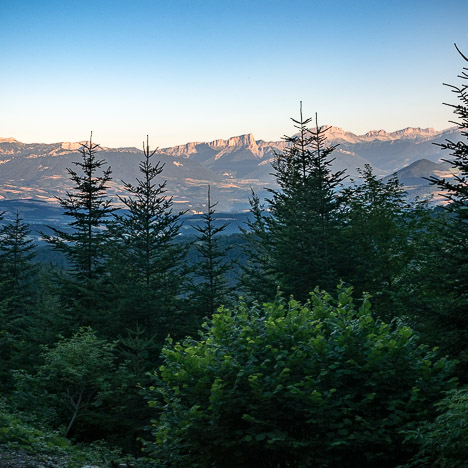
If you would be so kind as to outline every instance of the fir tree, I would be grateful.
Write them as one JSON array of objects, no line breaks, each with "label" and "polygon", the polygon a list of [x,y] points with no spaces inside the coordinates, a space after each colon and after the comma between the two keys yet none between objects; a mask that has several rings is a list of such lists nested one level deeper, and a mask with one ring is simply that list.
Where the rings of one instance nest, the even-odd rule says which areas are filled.
[{"label": "fir tree", "polygon": [[268,227],[268,216],[265,212],[265,208],[257,194],[253,191],[249,199],[250,205],[250,215],[246,223],[246,227],[240,228],[244,243],[242,244],[243,250],[246,256],[246,263],[241,265],[242,274],[241,279],[241,287],[248,300],[256,300],[261,303],[271,301],[276,295],[278,284],[278,274],[273,268],[273,254]]},{"label": "fir tree", "polygon": [[2,285],[0,296],[3,311],[7,315],[6,320],[11,326],[15,322],[22,321],[22,325],[16,323],[15,328],[22,328],[27,320],[27,314],[28,308],[32,305],[34,298],[33,279],[36,272],[36,267],[33,261],[36,255],[34,241],[29,237],[30,233],[29,225],[25,224],[23,218],[16,212],[15,218],[12,222],[5,225],[0,229],[0,252],[1,276],[0,281]]},{"label": "fir tree", "polygon": [[426,204],[419,202],[407,202],[405,191],[395,175],[386,180],[379,179],[374,173],[370,165],[366,165],[364,169],[359,171],[363,179],[342,191],[344,219],[344,223],[341,234],[342,244],[340,250],[346,252],[346,262],[342,277],[355,287],[359,293],[368,292],[373,295],[376,310],[382,315],[388,314],[386,318],[391,319],[395,314],[395,300],[401,289],[406,290],[405,280],[408,269],[412,267],[417,254],[419,239],[424,230],[421,224],[426,219],[424,215]]},{"label": "fir tree", "polygon": [[[451,301],[446,301],[445,312],[442,325],[446,328],[451,329],[451,351],[460,358],[464,367],[468,367],[467,343],[468,317],[467,313],[468,307],[468,142],[463,140],[457,141],[448,140],[439,147],[450,152],[451,158],[444,159],[456,170],[453,179],[430,177],[430,181],[442,190],[442,194],[449,203],[446,207],[450,214],[445,225],[441,230],[445,243],[438,262],[444,270],[440,276],[446,280],[440,282],[435,286],[442,289],[441,294],[445,295],[451,294]],[[453,111],[459,121],[452,122],[459,128],[462,139],[468,139],[468,67],[464,67],[459,77],[462,81],[461,86],[448,85],[458,98],[459,104],[447,104]],[[455,46],[466,63],[468,58]]]},{"label": "fir tree", "polygon": [[74,163],[78,170],[67,169],[71,180],[74,184],[73,189],[66,192],[66,198],[56,197],[69,220],[70,231],[66,231],[53,227],[49,227],[54,234],[43,234],[45,238],[53,248],[64,253],[70,265],[69,277],[61,277],[62,288],[61,289],[62,305],[76,316],[75,325],[89,325],[105,327],[104,323],[106,319],[102,315],[102,311],[109,298],[105,298],[104,279],[104,269],[107,233],[105,228],[109,218],[114,209],[111,205],[111,200],[107,195],[107,191],[111,177],[111,169],[107,167],[105,161],[96,157],[100,146],[92,141],[92,134],[90,141],[83,144],[80,150],[82,160]]},{"label": "fir tree", "polygon": [[199,255],[199,259],[194,269],[193,276],[190,287],[192,294],[190,302],[192,309],[196,311],[196,319],[200,319],[204,317],[211,317],[221,305],[227,305],[229,301],[230,288],[228,287],[226,275],[231,269],[232,265],[225,257],[226,252],[223,252],[218,243],[218,235],[224,231],[228,224],[216,225],[214,216],[217,203],[212,204],[211,199],[210,186],[208,186],[207,205],[207,210],[201,217],[204,222],[200,225],[194,227],[199,234],[196,237],[195,248]]},{"label": "fir tree", "polygon": [[42,264],[39,268],[36,281],[36,294],[32,317],[32,326],[28,333],[28,339],[36,349],[41,345],[52,345],[57,341],[57,337],[65,332],[74,328],[72,321],[74,317],[70,316],[62,306],[61,301],[61,292],[63,296],[63,291],[57,287],[57,278],[60,278],[60,270],[52,264]]},{"label": "fir tree", "polygon": [[[453,215],[454,225],[445,233],[453,254],[454,269],[457,273],[457,281],[454,281],[453,286],[460,295],[467,299],[468,289],[468,143],[462,140],[455,142],[449,140],[439,146],[443,149],[451,152],[451,158],[442,160],[452,165],[455,172],[453,179],[438,178],[433,176],[429,180],[442,190],[442,194],[450,204],[446,207]],[[468,140],[468,67],[465,67],[459,77],[464,81],[460,86],[448,85],[457,96],[460,101],[458,105],[446,104],[454,109],[454,113],[460,120],[453,123],[458,126],[461,136]],[[468,59],[457,49],[467,63]]]},{"label": "fir tree", "polygon": [[35,293],[34,282],[36,271],[36,266],[33,262],[35,255],[35,243],[29,238],[30,230],[21,217],[16,213],[14,220],[2,226],[0,232],[0,349],[2,349],[0,367],[0,376],[1,386],[8,387],[11,383],[11,370],[30,365],[33,355],[29,346],[30,330],[33,325],[33,320],[32,316]]},{"label": "fir tree", "polygon": [[157,149],[151,152],[148,141],[143,145],[144,157],[139,166],[141,176],[135,184],[124,182],[124,187],[129,196],[119,196],[120,200],[129,212],[122,214],[116,214],[111,228],[114,244],[111,262],[116,295],[118,299],[117,310],[121,321],[120,326],[135,329],[139,323],[149,337],[156,335],[156,342],[161,346],[169,331],[174,332],[182,325],[178,316],[182,279],[182,264],[186,251],[185,246],[176,240],[181,228],[180,218],[183,213],[173,213],[173,198],[167,196],[166,180],[160,182],[159,177],[165,166],[158,161],[155,165],[152,159],[157,153]]},{"label": "fir tree", "polygon": [[279,190],[270,190],[272,197],[268,200],[271,213],[268,223],[273,252],[273,266],[279,274],[281,289],[301,299],[307,298],[309,292],[317,286],[331,289],[338,282],[336,249],[337,245],[339,197],[336,192],[344,178],[344,171],[332,172],[331,165],[334,160],[330,156],[337,146],[326,146],[326,133],[328,128],[318,126],[317,115],[315,119],[315,128],[308,129],[311,119],[304,119],[302,115],[302,102],[299,120],[292,119],[299,133],[291,137],[284,137],[288,145],[284,153],[278,153],[272,165]]}]

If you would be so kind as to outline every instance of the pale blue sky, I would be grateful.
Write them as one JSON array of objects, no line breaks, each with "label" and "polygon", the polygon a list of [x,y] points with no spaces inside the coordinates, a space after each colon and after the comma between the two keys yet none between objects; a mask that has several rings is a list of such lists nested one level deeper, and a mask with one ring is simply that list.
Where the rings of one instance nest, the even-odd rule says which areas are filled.
[{"label": "pale blue sky", "polygon": [[358,133],[381,128],[391,131],[409,126],[446,128],[452,113],[440,103],[454,99],[441,82],[456,83],[463,62],[453,47],[454,41],[468,54],[468,5],[465,0],[416,1],[228,1],[136,0],[130,1],[22,0],[0,0],[0,137],[13,137],[26,142],[76,141],[86,139],[92,129],[96,140],[106,146],[139,146],[147,133],[159,147],[222,138],[252,132],[257,139],[274,140],[293,131],[288,117],[296,116],[301,99],[308,116],[318,111],[319,121]]}]

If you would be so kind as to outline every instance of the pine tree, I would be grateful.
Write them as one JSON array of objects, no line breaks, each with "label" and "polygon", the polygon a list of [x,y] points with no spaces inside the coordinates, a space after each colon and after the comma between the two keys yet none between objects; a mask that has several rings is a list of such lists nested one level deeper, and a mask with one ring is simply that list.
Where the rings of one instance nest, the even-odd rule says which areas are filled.
[{"label": "pine tree", "polygon": [[79,170],[67,169],[71,180],[74,184],[73,190],[67,191],[65,198],[56,197],[64,211],[64,215],[69,217],[70,232],[48,226],[53,231],[53,235],[43,234],[44,238],[51,244],[53,248],[64,253],[69,263],[69,276],[61,278],[62,288],[61,287],[62,306],[67,309],[76,317],[75,325],[90,325],[105,328],[106,318],[101,315],[108,300],[105,294],[104,281],[104,268],[106,253],[106,246],[107,233],[105,228],[109,218],[114,209],[111,205],[112,201],[107,195],[108,185],[111,179],[111,169],[107,167],[105,161],[96,157],[100,146],[92,141],[92,134],[89,142],[84,143],[80,150],[82,160],[73,163]]},{"label": "pine tree", "polygon": [[216,225],[214,216],[217,203],[212,204],[211,199],[210,186],[208,186],[207,205],[207,210],[201,217],[204,222],[200,225],[194,227],[199,234],[196,237],[195,248],[199,255],[199,259],[194,269],[193,276],[190,287],[192,293],[190,302],[192,310],[196,311],[195,319],[201,320],[204,317],[211,317],[221,305],[228,305],[231,288],[228,287],[226,276],[233,266],[226,258],[226,254],[220,247],[218,241],[218,235],[224,231],[228,224]]},{"label": "pine tree", "polygon": [[118,301],[117,309],[120,319],[120,327],[136,329],[138,324],[144,328],[148,337],[155,335],[158,345],[162,344],[169,331],[176,333],[177,328],[181,327],[181,319],[178,315],[182,280],[182,264],[186,251],[185,245],[177,241],[181,226],[180,218],[183,213],[174,213],[172,197],[167,196],[166,181],[157,181],[165,166],[158,161],[155,165],[151,159],[157,154],[157,149],[151,152],[148,139],[143,145],[144,159],[139,165],[141,176],[135,185],[124,181],[124,187],[129,196],[119,196],[120,200],[129,212],[122,214],[116,214],[111,229],[114,241],[113,255],[111,260],[114,284]]},{"label": "pine tree", "polygon": [[291,137],[285,137],[288,146],[283,153],[278,153],[273,163],[274,175],[280,188],[270,190],[272,197],[268,201],[271,215],[268,219],[268,225],[273,252],[273,268],[279,273],[281,290],[302,300],[307,298],[309,292],[317,286],[330,289],[338,282],[336,250],[338,227],[339,198],[336,192],[344,178],[344,171],[332,172],[331,165],[333,161],[331,155],[337,146],[326,146],[326,133],[328,128],[318,126],[317,115],[315,119],[315,128],[308,129],[311,119],[304,119],[302,115],[302,102],[299,120],[292,119],[299,133]]}]

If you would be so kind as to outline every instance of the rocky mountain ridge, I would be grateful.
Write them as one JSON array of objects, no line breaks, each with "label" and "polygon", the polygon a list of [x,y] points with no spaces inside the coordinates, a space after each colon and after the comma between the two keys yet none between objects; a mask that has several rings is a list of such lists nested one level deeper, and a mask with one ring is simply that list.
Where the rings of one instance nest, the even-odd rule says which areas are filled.
[{"label": "rocky mountain ridge", "polygon": [[411,138],[420,140],[433,138],[437,135],[445,133],[451,130],[450,128],[440,131],[438,131],[432,128],[408,127],[403,129],[392,132],[388,132],[382,129],[380,130],[372,130],[364,134],[359,135],[342,129],[342,128],[332,126],[328,133],[330,140],[341,140],[354,143],[361,142],[370,142],[375,140],[382,141],[388,141],[402,139],[402,138],[411,139]]},{"label": "rocky mountain ridge", "polygon": [[[176,207],[196,212],[202,210],[205,202],[207,184],[212,185],[212,194],[219,202],[218,209],[224,211],[235,211],[248,209],[248,198],[251,187],[262,196],[268,188],[273,187],[275,182],[271,174],[271,163],[276,153],[285,150],[285,141],[268,142],[256,139],[251,133],[224,139],[219,139],[208,142],[193,142],[159,150],[157,157],[166,165],[162,176],[167,180],[168,195],[173,195]],[[333,154],[335,170],[346,169],[350,177],[358,178],[358,169],[370,163],[378,175],[384,176],[422,159],[437,164],[442,157],[447,157],[436,144],[446,140],[458,138],[456,127],[440,131],[432,129],[408,128],[389,133],[383,130],[373,130],[360,136],[337,127],[330,127],[327,133],[328,137],[327,143],[339,145]],[[70,186],[66,169],[79,159],[79,152],[82,142],[34,143],[22,143],[12,138],[0,138],[0,199],[30,198],[52,202],[56,201],[55,196],[62,196]],[[123,190],[122,180],[133,181],[138,174],[138,164],[143,151],[136,148],[111,148],[102,146],[98,157],[106,160],[113,169],[113,180],[109,187],[112,196]]]}]

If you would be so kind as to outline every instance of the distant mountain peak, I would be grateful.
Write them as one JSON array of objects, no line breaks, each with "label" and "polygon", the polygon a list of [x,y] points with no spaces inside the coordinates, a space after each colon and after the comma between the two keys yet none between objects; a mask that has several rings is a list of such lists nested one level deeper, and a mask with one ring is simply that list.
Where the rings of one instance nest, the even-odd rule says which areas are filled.
[{"label": "distant mountain peak", "polygon": [[256,145],[256,141],[252,133],[242,135],[233,137],[226,140],[222,139],[215,140],[208,143],[208,146],[215,148],[219,147],[240,146],[251,146]]},{"label": "distant mountain peak", "polygon": [[15,139],[16,138],[0,138],[0,143],[21,143]]},{"label": "distant mountain peak", "polygon": [[407,127],[406,128],[392,132],[390,135],[397,138],[407,136],[429,136],[431,137],[441,132],[437,131],[433,128]]},{"label": "distant mountain peak", "polygon": [[70,151],[74,151],[78,150],[82,147],[85,142],[84,141],[82,142],[62,142],[61,145],[61,149],[67,150]]},{"label": "distant mountain peak", "polygon": [[355,134],[351,132],[345,130],[339,127],[325,125],[322,127],[328,128],[326,135],[329,140],[337,140],[351,142],[355,142],[359,140],[359,137]]},{"label": "distant mountain peak", "polygon": [[389,135],[385,130],[381,129],[379,130],[372,130],[363,135],[365,137],[371,138],[378,137],[386,137]]},{"label": "distant mountain peak", "polygon": [[407,139],[424,141],[425,140],[434,138],[446,132],[450,132],[457,131],[455,127],[439,131],[433,128],[407,127],[403,129],[392,132],[388,132],[383,129],[375,130],[371,130],[364,134],[358,135],[348,131],[346,131],[339,127],[330,126],[326,136],[331,140],[341,141],[350,143],[354,143],[378,141],[381,142],[397,140],[407,140]]},{"label": "distant mountain peak", "polygon": [[254,153],[257,149],[257,143],[252,133],[242,135],[228,138],[227,140],[223,139],[219,139],[208,142],[191,142],[173,147],[168,148],[164,148],[160,151],[175,156],[179,156],[183,155],[188,156],[194,153],[197,153],[200,147],[207,147],[213,150],[217,151],[220,149],[232,147],[248,147],[254,150]]}]

